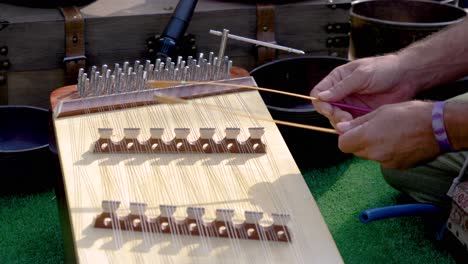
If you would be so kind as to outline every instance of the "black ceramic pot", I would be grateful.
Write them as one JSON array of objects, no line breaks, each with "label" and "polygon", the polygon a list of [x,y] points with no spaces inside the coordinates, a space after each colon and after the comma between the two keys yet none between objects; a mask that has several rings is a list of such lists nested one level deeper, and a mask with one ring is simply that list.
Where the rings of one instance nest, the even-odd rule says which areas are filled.
[{"label": "black ceramic pot", "polygon": [[[258,86],[291,92],[305,95],[309,95],[311,89],[330,72],[335,68],[349,61],[342,58],[328,57],[304,56],[278,60],[261,66],[253,70],[251,73],[258,85]],[[349,156],[344,154],[338,149],[337,144],[338,137],[337,135],[280,125],[277,125],[290,150],[296,162],[301,169],[323,167],[333,165]],[[311,102],[307,100],[273,93],[261,92],[260,93],[270,113],[274,119],[305,124],[330,128],[332,128],[327,118],[317,112],[312,106]]]},{"label": "black ceramic pot", "polygon": [[48,128],[49,114],[48,110],[40,108],[28,106],[0,106],[0,163],[2,183],[0,186],[0,195],[35,192],[50,189],[54,184],[54,174],[55,170],[48,144]]},{"label": "black ceramic pot", "polygon": [[353,3],[350,13],[351,30],[350,35],[351,39],[350,44],[350,57],[353,59],[384,54],[396,51],[445,27],[459,22],[466,16],[466,12],[462,9],[449,4],[443,4],[433,1],[399,0],[371,0],[369,1],[361,1]]}]

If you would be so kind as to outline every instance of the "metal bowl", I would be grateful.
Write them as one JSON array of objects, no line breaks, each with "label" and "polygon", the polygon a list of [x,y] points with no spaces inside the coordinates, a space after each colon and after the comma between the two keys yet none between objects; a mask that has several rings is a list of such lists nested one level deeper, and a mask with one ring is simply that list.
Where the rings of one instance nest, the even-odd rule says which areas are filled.
[{"label": "metal bowl", "polygon": [[360,1],[354,2],[351,8],[350,15],[351,30],[350,35],[350,57],[354,59],[359,58],[373,56],[397,51],[420,39],[421,39],[447,26],[460,22],[466,16],[466,12],[462,9],[451,5],[438,3],[434,1],[400,0],[371,0],[369,1]]}]

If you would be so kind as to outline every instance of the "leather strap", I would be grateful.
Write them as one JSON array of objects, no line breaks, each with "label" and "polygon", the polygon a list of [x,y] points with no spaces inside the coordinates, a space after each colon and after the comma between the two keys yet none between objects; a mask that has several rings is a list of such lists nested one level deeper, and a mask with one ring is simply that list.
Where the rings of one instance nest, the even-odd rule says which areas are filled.
[{"label": "leather strap", "polygon": [[7,79],[8,75],[6,70],[5,70],[0,69],[0,105],[7,105],[8,103],[8,81]]},{"label": "leather strap", "polygon": [[[257,40],[268,42],[276,44],[275,33],[275,8],[273,4],[267,3],[257,3]],[[276,51],[275,49],[258,46],[257,49],[257,64],[260,65],[273,60],[276,58]]]},{"label": "leather strap", "polygon": [[63,61],[65,65],[65,81],[67,85],[76,84],[78,75],[79,69],[85,67],[85,59],[86,61],[85,52],[84,25],[84,20],[82,15],[80,11],[77,7],[74,6],[70,7],[61,7],[59,8],[61,12],[65,19],[65,57]]}]

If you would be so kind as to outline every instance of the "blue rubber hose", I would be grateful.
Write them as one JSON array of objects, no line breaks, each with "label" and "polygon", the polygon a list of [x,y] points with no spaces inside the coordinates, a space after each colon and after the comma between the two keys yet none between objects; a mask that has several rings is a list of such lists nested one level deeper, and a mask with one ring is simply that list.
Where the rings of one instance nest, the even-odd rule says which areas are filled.
[{"label": "blue rubber hose", "polygon": [[360,212],[359,218],[362,223],[367,223],[378,220],[397,217],[416,216],[431,215],[435,215],[440,213],[443,211],[438,207],[431,204],[407,204],[403,205],[399,205],[370,209]]}]

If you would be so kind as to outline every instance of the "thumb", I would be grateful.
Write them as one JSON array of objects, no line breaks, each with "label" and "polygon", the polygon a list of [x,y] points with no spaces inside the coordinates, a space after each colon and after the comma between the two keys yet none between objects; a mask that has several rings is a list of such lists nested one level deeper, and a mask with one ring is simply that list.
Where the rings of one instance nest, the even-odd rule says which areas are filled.
[{"label": "thumb", "polygon": [[367,114],[354,119],[349,121],[340,122],[336,124],[336,127],[338,131],[342,134],[356,127],[365,123],[371,119],[375,116],[375,111]]}]

